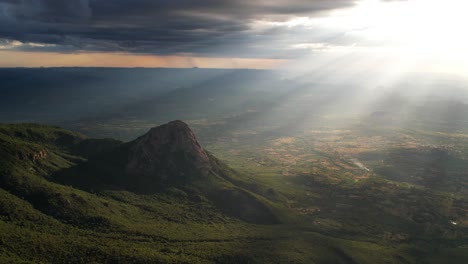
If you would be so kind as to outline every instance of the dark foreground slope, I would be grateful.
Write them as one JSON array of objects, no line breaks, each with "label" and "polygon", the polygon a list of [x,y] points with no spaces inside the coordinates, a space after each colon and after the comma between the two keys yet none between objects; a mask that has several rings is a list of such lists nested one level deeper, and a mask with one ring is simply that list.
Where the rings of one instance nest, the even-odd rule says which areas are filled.
[{"label": "dark foreground slope", "polygon": [[[178,120],[151,130],[140,138],[128,143],[105,139],[101,140],[89,139],[82,135],[57,128],[35,125],[0,125],[0,263],[280,263],[464,263],[466,257],[461,234],[448,242],[440,237],[434,242],[414,237],[409,240],[399,239],[383,239],[380,235],[363,237],[349,231],[346,226],[331,222],[322,217],[320,229],[313,226],[313,220],[288,207],[293,203],[317,197],[321,192],[302,194],[306,187],[315,186],[307,191],[322,189],[332,200],[334,190],[298,178],[287,182],[278,179],[268,185],[259,183],[253,176],[239,173],[231,169],[203,149],[188,126]],[[377,219],[372,229],[379,233],[388,227]],[[342,209],[344,215],[350,212],[349,219],[360,218],[346,208]],[[404,221],[395,221],[391,224],[400,223],[399,230],[405,230]],[[290,189],[296,190],[295,194],[289,194]]]}]

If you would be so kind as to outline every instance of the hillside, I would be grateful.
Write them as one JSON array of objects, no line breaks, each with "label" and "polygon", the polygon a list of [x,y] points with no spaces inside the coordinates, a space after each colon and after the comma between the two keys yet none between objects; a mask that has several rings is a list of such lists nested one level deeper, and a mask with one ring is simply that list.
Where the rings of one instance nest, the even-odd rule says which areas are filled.
[{"label": "hillside", "polygon": [[59,182],[87,190],[101,191],[112,190],[124,190],[139,194],[152,194],[164,192],[171,188],[177,188],[196,201],[209,200],[222,211],[244,220],[259,223],[274,223],[279,222],[264,201],[265,199],[247,189],[237,186],[233,180],[238,174],[208,153],[201,147],[191,129],[181,121],[174,121],[152,129],[146,134],[133,141],[126,143],[94,157],[76,166],[58,172],[53,176]]},{"label": "hillside", "polygon": [[[233,170],[202,147],[189,127],[181,121],[175,121],[152,129],[142,136],[127,143],[109,139],[91,139],[79,134],[58,128],[31,124],[0,125],[0,262],[13,263],[271,263],[382,263],[462,263],[466,258],[466,203],[464,199],[409,186],[395,184],[381,179],[363,181],[355,185],[343,184],[331,184],[316,177],[305,176],[289,177],[264,177],[256,175],[255,171]],[[449,221],[457,221],[460,227],[451,225]]]}]

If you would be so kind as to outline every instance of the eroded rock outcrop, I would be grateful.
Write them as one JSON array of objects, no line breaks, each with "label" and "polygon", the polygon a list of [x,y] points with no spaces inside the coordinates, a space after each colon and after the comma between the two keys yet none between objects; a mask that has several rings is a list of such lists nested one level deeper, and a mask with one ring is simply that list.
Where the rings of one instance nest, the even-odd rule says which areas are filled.
[{"label": "eroded rock outcrop", "polygon": [[198,142],[195,135],[188,125],[181,121],[176,120],[161,126],[153,128],[147,133],[134,141],[131,145],[128,157],[128,162],[126,166],[126,173],[135,177],[158,178],[161,182],[193,177],[202,177],[207,175],[211,168],[210,159],[208,155]]}]

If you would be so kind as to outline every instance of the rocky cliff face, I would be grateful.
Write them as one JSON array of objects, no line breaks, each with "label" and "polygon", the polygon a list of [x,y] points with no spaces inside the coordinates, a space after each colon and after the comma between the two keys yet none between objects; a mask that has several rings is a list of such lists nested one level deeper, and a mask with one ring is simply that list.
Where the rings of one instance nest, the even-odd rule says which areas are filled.
[{"label": "rocky cliff face", "polygon": [[21,160],[29,160],[33,162],[35,162],[39,160],[45,159],[48,157],[48,153],[47,151],[43,149],[36,152],[18,152],[17,155],[18,159]]},{"label": "rocky cliff face", "polygon": [[188,125],[181,121],[173,121],[167,124],[153,128],[146,134],[132,142],[129,151],[128,158],[128,162],[126,166],[126,174],[135,177],[151,178],[163,182],[168,182],[182,180],[195,177],[202,177],[207,175],[211,168],[210,158],[198,142],[193,132]]}]

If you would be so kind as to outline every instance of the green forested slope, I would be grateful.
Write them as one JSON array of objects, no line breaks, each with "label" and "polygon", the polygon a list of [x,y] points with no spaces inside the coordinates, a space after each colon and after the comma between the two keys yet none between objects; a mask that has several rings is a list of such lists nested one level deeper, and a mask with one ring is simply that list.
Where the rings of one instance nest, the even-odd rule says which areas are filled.
[{"label": "green forested slope", "polygon": [[[152,191],[127,188],[123,181],[114,182],[112,176],[118,174],[122,164],[115,163],[114,155],[126,147],[123,143],[112,140],[96,140],[58,128],[27,124],[21,125],[0,125],[0,263],[246,263],[465,263],[467,259],[466,246],[466,229],[446,230],[444,224],[417,223],[404,215],[405,210],[422,210],[438,221],[451,214],[442,215],[440,207],[426,209],[426,203],[438,203],[445,200],[444,194],[424,193],[377,180],[355,185],[334,186],[306,176],[293,178],[258,177],[252,173],[234,171],[210,154],[211,171],[207,177],[158,186]],[[309,211],[315,204],[323,209],[315,215],[303,214],[298,205]],[[402,198],[398,206],[389,203],[398,197]],[[91,181],[95,176],[100,179],[98,187]],[[80,176],[81,184],[68,180]],[[103,171],[111,173],[103,178],[98,174]],[[416,203],[411,195],[419,197]],[[371,197],[366,200],[355,196]],[[348,207],[336,205],[348,203]]]}]

